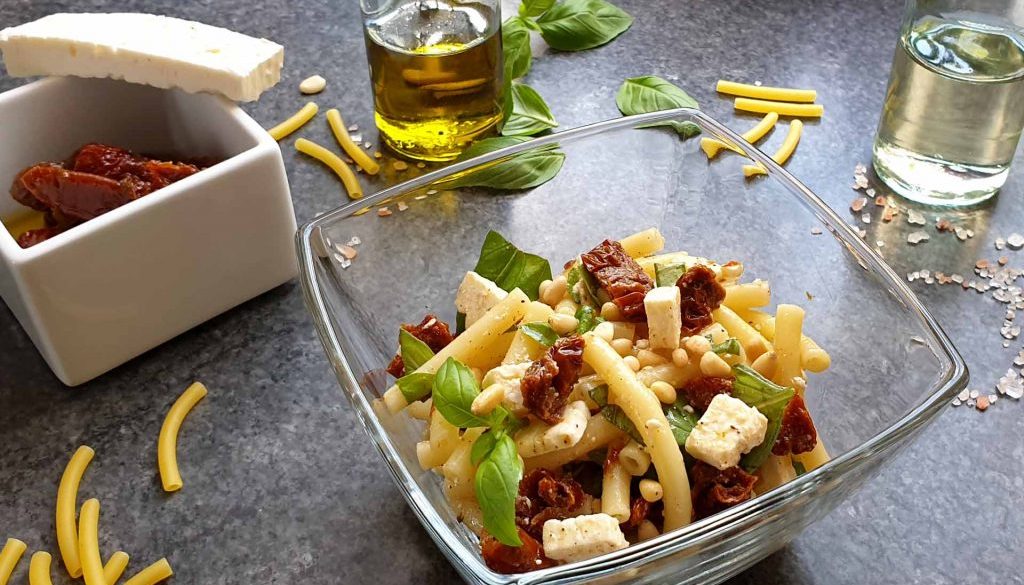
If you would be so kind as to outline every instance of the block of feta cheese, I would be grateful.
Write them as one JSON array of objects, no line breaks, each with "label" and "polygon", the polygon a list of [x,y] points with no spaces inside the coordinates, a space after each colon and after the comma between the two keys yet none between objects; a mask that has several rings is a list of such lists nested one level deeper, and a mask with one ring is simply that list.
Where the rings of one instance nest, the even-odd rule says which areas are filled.
[{"label": "block of feta cheese", "polygon": [[725,394],[718,394],[713,399],[686,440],[685,449],[692,456],[721,470],[736,466],[743,455],[762,443],[767,430],[768,419],[754,407],[749,406],[742,401]]},{"label": "block of feta cheese", "polygon": [[648,292],[644,298],[644,304],[649,330],[649,339],[650,347],[654,349],[674,349],[679,347],[682,324],[681,315],[681,293],[677,286],[656,287]]},{"label": "block of feta cheese", "polygon": [[0,46],[8,74],[14,77],[35,76],[66,76],[111,78],[163,88],[179,88],[185,91],[219,93],[234,101],[255,101],[263,91],[278,83],[283,62],[283,46],[264,39],[251,37],[222,28],[170,17],[137,13],[57,13],[32,22],[0,31]]},{"label": "block of feta cheese", "polygon": [[556,424],[550,425],[539,420],[535,420],[516,434],[515,441],[519,455],[525,458],[533,457],[550,452],[575,446],[583,436],[590,418],[590,411],[582,400],[569,403],[564,409],[562,415],[562,420]]},{"label": "block of feta cheese", "polygon": [[543,547],[545,555],[552,559],[568,562],[580,561],[625,548],[629,546],[616,518],[600,512],[599,514],[585,515],[560,520],[552,519],[545,522],[543,528]]},{"label": "block of feta cheese", "polygon": [[525,416],[528,412],[525,406],[521,390],[521,380],[532,363],[531,361],[500,365],[488,371],[481,382],[481,388],[487,389],[498,384],[502,391],[500,403],[513,414],[519,417]]},{"label": "block of feta cheese", "polygon": [[506,297],[508,293],[499,287],[492,281],[479,275],[473,271],[468,271],[458,289],[455,301],[456,309],[465,315],[465,325],[468,327],[478,320],[488,310]]}]

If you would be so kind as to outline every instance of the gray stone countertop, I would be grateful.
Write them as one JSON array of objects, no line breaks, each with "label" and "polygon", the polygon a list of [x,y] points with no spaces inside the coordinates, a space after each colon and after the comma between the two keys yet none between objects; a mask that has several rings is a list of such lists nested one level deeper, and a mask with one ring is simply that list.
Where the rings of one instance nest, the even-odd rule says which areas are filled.
[{"label": "gray stone countertop", "polygon": [[[181,583],[451,583],[459,580],[397,493],[379,457],[343,399],[306,312],[298,284],[293,281],[237,307],[79,388],[65,388],[51,373],[11,314],[0,309],[0,539],[15,535],[37,550],[56,552],[53,513],[57,482],[72,451],[83,442],[97,449],[81,493],[102,499],[101,542],[104,551],[127,550],[135,570],[166,554]],[[712,88],[719,77],[817,89],[827,115],[806,134],[788,169],[842,213],[849,214],[854,165],[867,162],[899,26],[902,3],[777,0],[757,2],[618,0],[636,19],[632,29],[608,46],[581,53],[544,52],[537,57],[528,81],[546,97],[564,129],[617,116],[613,97],[623,78],[651,73],[671,79],[695,96],[705,111],[741,130],[748,126]],[[789,545],[734,579],[733,584],[984,583],[1020,582],[1024,548],[1023,405],[1005,398],[984,413],[965,407],[951,408],[868,486]],[[146,11],[193,19],[276,40],[287,48],[282,82],[246,111],[269,127],[305,103],[296,86],[304,77],[319,73],[329,80],[328,89],[315,99],[324,107],[338,106],[370,142],[376,139],[357,3],[302,0],[293,2],[138,0],[45,1],[9,0],[0,4],[0,26],[14,25],[57,11]],[[932,245],[907,246],[905,216],[887,227],[885,255],[899,274],[923,268],[971,275],[975,259],[1009,255],[1011,265],[1024,266],[1024,252],[995,252],[994,238],[1024,229],[1024,161],[1018,153],[1015,172],[996,202],[959,219],[974,225],[978,235],[964,243],[942,243],[931,225]],[[1004,309],[987,294],[913,283],[963,353],[973,374],[972,386],[988,394],[1021,347],[1018,339],[1004,349],[999,331]],[[159,487],[155,463],[155,439],[168,406],[192,380],[202,380],[212,392],[186,423],[179,452],[186,484],[184,492],[167,497]],[[299,223],[341,203],[338,181],[317,164],[296,155],[290,138],[282,143]],[[329,143],[325,125],[318,123],[302,133]],[[26,583],[27,554],[11,582]],[[7,90],[24,82],[3,76],[0,89]],[[778,132],[763,147],[771,153],[783,137]],[[869,242],[884,236],[869,225]]]}]

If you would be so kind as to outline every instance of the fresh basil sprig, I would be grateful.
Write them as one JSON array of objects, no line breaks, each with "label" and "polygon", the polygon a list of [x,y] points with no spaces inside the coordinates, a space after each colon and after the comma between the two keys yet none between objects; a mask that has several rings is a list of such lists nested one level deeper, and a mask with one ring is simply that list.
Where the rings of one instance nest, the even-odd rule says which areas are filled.
[{"label": "fresh basil sprig", "polygon": [[557,127],[557,123],[551,111],[540,95],[531,87],[525,84],[517,82],[511,85],[511,95],[513,103],[512,115],[506,120],[501,132],[504,136],[532,136],[544,131]]},{"label": "fresh basil sprig", "polygon": [[402,393],[407,402],[410,403],[423,399],[431,394],[435,376],[431,373],[423,372],[412,372],[400,378],[396,382],[397,386]]},{"label": "fresh basil sprig", "polygon": [[[555,145],[529,150],[454,177],[445,183],[445,188],[472,187],[484,187],[498,189],[519,190],[533,188],[545,183],[558,174],[564,162],[565,154]],[[461,154],[458,160],[464,160],[527,141],[529,137],[515,136],[497,136],[476,141]]]},{"label": "fresh basil sprig", "polygon": [[449,357],[437,371],[433,381],[433,405],[449,423],[458,428],[486,427],[492,425],[493,420],[473,414],[471,407],[473,401],[480,392],[479,386],[471,370],[466,366],[453,358]]},{"label": "fresh basil sprig", "polygon": [[543,14],[555,4],[555,0],[523,0],[519,8],[519,15],[524,18],[532,17],[535,18]]},{"label": "fresh basil sprig", "polygon": [[558,341],[559,337],[557,333],[546,323],[540,322],[533,322],[521,324],[520,329],[524,335],[546,347],[551,347]]},{"label": "fresh basil sprig", "polygon": [[575,303],[590,305],[596,307],[600,306],[600,287],[598,283],[591,273],[586,269],[579,257],[577,257],[567,274],[567,287],[571,297]]},{"label": "fresh basil sprig", "polygon": [[593,330],[599,324],[605,321],[601,316],[599,316],[593,307],[588,305],[581,305],[574,314],[578,322],[577,331],[581,335]]},{"label": "fresh basil sprig", "polygon": [[479,275],[492,281],[499,287],[509,292],[519,287],[531,300],[537,300],[540,282],[552,279],[551,267],[547,260],[539,256],[525,252],[519,249],[495,231],[490,231],[485,238],[478,261],[474,269]]},{"label": "fresh basil sprig", "polygon": [[518,17],[513,17],[506,20],[502,25],[502,37],[505,81],[510,81],[524,76],[529,72],[532,60],[532,53],[530,41],[530,30],[527,25],[528,20]]},{"label": "fresh basil sprig", "polygon": [[604,0],[566,0],[554,5],[537,18],[536,23],[540,28],[541,35],[550,47],[564,51],[577,51],[593,48],[609,42],[624,32],[631,26],[633,19],[628,13]]},{"label": "fresh basil sprig", "polygon": [[721,356],[725,355],[740,356],[741,354],[741,346],[738,339],[734,338],[730,338],[718,344],[713,344],[711,350],[715,353]]},{"label": "fresh basil sprig", "polygon": [[679,399],[673,404],[665,406],[664,411],[674,438],[679,446],[684,446],[689,435],[700,419],[691,409],[687,409],[685,400]]},{"label": "fresh basil sprig", "polygon": [[517,547],[522,545],[515,519],[515,504],[518,494],[519,484],[523,476],[523,467],[518,455],[514,440],[506,433],[486,433],[480,437],[492,435],[493,445],[486,445],[480,451],[486,451],[486,455],[482,456],[476,471],[474,484],[477,500],[481,508],[484,528],[501,543],[510,546]]},{"label": "fresh basil sprig", "polygon": [[[620,88],[616,98],[616,103],[621,113],[625,115],[633,115],[683,107],[698,108],[698,103],[683,90],[669,82],[657,76],[642,76],[626,79]],[[670,126],[685,139],[701,133],[699,127],[695,123],[671,120],[652,124],[651,126]]]},{"label": "fresh basil sprig", "polygon": [[406,372],[412,372],[416,370],[434,356],[434,352],[427,344],[404,329],[400,329],[399,336],[399,344],[400,352],[405,368]]},{"label": "fresh basil sprig", "polygon": [[601,408],[601,413],[605,418],[609,422],[624,432],[640,445],[645,445],[642,437],[633,423],[619,406],[608,403],[608,386],[603,384],[593,388],[589,392],[591,399]]},{"label": "fresh basil sprig", "polygon": [[658,287],[670,286],[674,286],[678,280],[686,271],[686,265],[681,263],[667,265],[655,264],[656,283]]},{"label": "fresh basil sprig", "polygon": [[732,396],[757,409],[769,420],[764,442],[742,457],[740,464],[745,470],[751,473],[761,466],[770,454],[781,428],[783,414],[788,404],[795,394],[794,388],[780,386],[768,380],[747,365],[737,365],[732,368],[734,376]]}]

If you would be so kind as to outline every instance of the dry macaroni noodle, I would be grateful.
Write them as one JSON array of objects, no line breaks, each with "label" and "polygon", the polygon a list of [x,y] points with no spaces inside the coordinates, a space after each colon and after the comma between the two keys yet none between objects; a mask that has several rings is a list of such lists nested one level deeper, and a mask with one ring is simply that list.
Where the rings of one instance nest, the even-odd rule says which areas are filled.
[{"label": "dry macaroni noodle", "polygon": [[[772,159],[780,165],[784,164],[794,152],[802,134],[803,123],[798,120],[793,120],[786,137],[783,143],[777,151],[772,155]],[[743,165],[743,173],[747,177],[766,174],[767,172],[761,165]]]},{"label": "dry macaroni noodle", "polygon": [[[777,123],[779,116],[776,112],[768,112],[759,123],[741,135],[748,143],[754,144],[766,135]],[[726,143],[712,138],[702,138],[700,142],[700,146],[709,159],[714,158],[721,150],[726,149],[739,152],[737,149]]]},{"label": "dry macaroni noodle", "polygon": [[716,90],[720,93],[736,96],[786,102],[798,102],[813,103],[816,99],[816,91],[808,89],[796,89],[745,84],[722,80],[718,80]]},{"label": "dry macaroni noodle", "polygon": [[49,553],[42,551],[37,551],[31,556],[29,571],[29,585],[52,585],[50,569],[52,559]]},{"label": "dry macaroni noodle", "polygon": [[79,521],[79,552],[85,585],[107,585],[103,570],[103,565],[100,555],[98,540],[98,525],[100,509],[100,504],[97,499],[93,498],[84,502],[82,506]]},{"label": "dry macaroni noodle", "polygon": [[86,469],[94,456],[94,452],[90,447],[82,445],[78,448],[66,466],[60,481],[57,493],[55,526],[58,546],[65,567],[70,575],[74,578],[81,577],[82,571],[78,548],[78,529],[76,523],[77,495],[80,483]]},{"label": "dry macaroni noodle", "polygon": [[349,134],[339,111],[334,108],[327,110],[326,116],[329,125],[335,138],[346,154],[369,175],[375,175],[379,172],[380,168],[379,164],[364,150],[354,143]]},{"label": "dry macaroni noodle", "polygon": [[290,117],[272,128],[268,132],[274,139],[279,141],[297,130],[310,121],[315,116],[318,111],[317,103],[309,102],[298,111]]},{"label": "dry macaroni noodle", "polygon": [[0,585],[6,585],[17,564],[26,550],[27,546],[24,542],[15,538],[8,538],[2,550],[0,550]]},{"label": "dry macaroni noodle", "polygon": [[776,111],[780,116],[803,117],[821,117],[823,114],[823,107],[819,104],[797,104],[763,100],[744,98],[735,98],[734,105],[735,110],[765,114]]},{"label": "dry macaroni noodle", "polygon": [[132,577],[123,584],[126,585],[153,585],[170,577],[173,575],[173,571],[169,563],[165,558],[161,558]]},{"label": "dry macaroni noodle", "polygon": [[171,407],[166,416],[160,431],[158,442],[158,466],[164,491],[171,492],[180,490],[183,484],[178,467],[176,453],[178,434],[183,420],[196,404],[207,394],[207,390],[203,384],[196,382],[187,388]]},{"label": "dry macaroni noodle", "polygon": [[363,195],[362,189],[353,172],[343,160],[334,153],[319,144],[301,137],[295,143],[295,149],[319,161],[327,166],[339,177],[347,194],[350,199],[360,199]]},{"label": "dry macaroni noodle", "polygon": [[107,561],[103,568],[105,578],[107,585],[114,585],[122,576],[129,562],[129,556],[122,551],[116,551]]}]

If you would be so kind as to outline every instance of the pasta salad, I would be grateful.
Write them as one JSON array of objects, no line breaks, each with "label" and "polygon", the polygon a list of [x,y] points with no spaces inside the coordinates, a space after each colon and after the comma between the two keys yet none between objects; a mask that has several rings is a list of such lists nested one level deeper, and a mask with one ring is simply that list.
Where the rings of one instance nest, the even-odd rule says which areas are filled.
[{"label": "pasta salad", "polygon": [[416,453],[423,468],[443,476],[445,493],[462,522],[480,537],[482,558],[494,572],[519,573],[600,556],[689,524],[765,492],[825,463],[829,459],[803,399],[807,372],[822,372],[830,366],[830,355],[802,333],[804,311],[795,305],[781,304],[770,314],[770,287],[764,280],[741,282],[744,267],[738,262],[718,263],[682,252],[662,253],[665,238],[654,228],[618,240],[607,240],[571,259],[556,276],[545,259],[520,250],[494,231],[486,236],[476,268],[465,275],[455,296],[457,318],[454,328],[433,315],[399,328],[398,351],[386,370],[397,379],[382,399],[392,414],[403,410],[428,423]]}]

